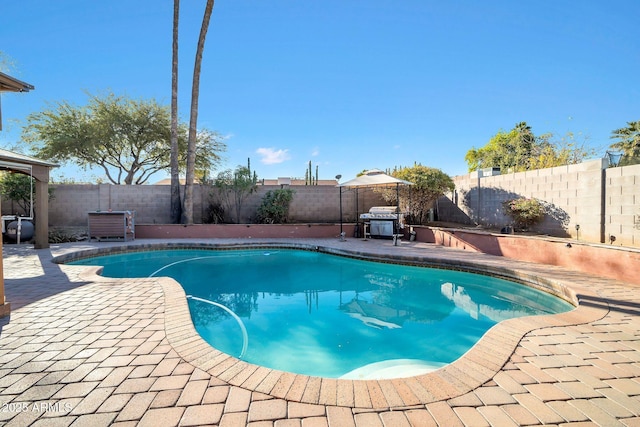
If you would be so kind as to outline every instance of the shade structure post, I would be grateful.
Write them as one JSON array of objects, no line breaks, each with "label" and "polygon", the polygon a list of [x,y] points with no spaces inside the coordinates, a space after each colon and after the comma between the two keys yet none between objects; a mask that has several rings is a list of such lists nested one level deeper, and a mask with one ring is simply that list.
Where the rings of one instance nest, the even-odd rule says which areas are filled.
[{"label": "shade structure post", "polygon": [[[400,225],[400,209],[399,188],[399,183],[396,183],[396,212],[397,218],[396,223],[399,228]],[[398,244],[398,240],[397,235],[399,234],[396,232],[400,230],[394,230],[394,239],[393,237],[394,245],[397,246]]]},{"label": "shade structure post", "polygon": [[344,240],[343,224],[343,220],[342,201],[342,187],[339,187],[339,205],[340,225],[340,240]]}]

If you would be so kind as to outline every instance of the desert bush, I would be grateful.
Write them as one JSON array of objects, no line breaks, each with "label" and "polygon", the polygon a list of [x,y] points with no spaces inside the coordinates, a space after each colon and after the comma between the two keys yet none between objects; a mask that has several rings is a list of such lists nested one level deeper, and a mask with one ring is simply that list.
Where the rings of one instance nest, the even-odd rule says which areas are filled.
[{"label": "desert bush", "polygon": [[503,208],[505,215],[509,216],[514,222],[516,227],[525,230],[531,226],[540,223],[544,218],[545,212],[544,205],[539,200],[531,198],[518,198],[503,202]]},{"label": "desert bush", "polygon": [[295,192],[291,189],[287,188],[267,191],[257,211],[257,219],[258,223],[273,224],[279,224],[286,223],[288,219],[289,206]]}]

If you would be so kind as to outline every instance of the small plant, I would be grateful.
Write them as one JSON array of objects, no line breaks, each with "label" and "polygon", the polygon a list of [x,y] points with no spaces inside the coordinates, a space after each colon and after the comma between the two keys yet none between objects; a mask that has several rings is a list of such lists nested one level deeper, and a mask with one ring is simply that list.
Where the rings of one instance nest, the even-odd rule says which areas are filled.
[{"label": "small plant", "polygon": [[202,221],[205,224],[218,224],[224,222],[225,211],[224,206],[220,203],[216,201],[210,201],[207,207],[203,216]]},{"label": "small plant", "polygon": [[544,219],[545,211],[543,204],[539,200],[531,198],[519,198],[503,202],[504,213],[512,219],[517,227],[524,230],[528,229],[531,226],[539,223]]},{"label": "small plant", "polygon": [[82,232],[69,230],[59,229],[49,229],[48,238],[49,243],[59,243],[76,242],[89,240],[86,232]]},{"label": "small plant", "polygon": [[250,194],[254,193],[257,189],[257,177],[256,173],[251,171],[249,162],[247,167],[239,166],[233,171],[229,170],[220,172],[215,182],[215,186],[218,190],[218,194],[222,202],[226,207],[228,212],[235,211],[235,219],[236,223],[240,223],[240,214],[244,203]]},{"label": "small plant", "polygon": [[291,189],[268,190],[263,198],[261,204],[258,208],[257,213],[257,220],[259,223],[270,224],[279,224],[286,223],[288,218],[289,206],[295,192]]}]

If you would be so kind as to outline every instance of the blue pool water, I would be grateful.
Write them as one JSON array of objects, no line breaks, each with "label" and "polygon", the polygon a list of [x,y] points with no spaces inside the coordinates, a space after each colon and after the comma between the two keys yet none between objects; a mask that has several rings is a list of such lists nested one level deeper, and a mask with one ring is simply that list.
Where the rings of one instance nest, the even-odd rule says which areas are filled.
[{"label": "blue pool water", "polygon": [[104,266],[103,275],[111,277],[169,276],[179,282],[186,292],[193,322],[199,334],[215,348],[251,363],[290,372],[334,378],[376,378],[408,376],[430,371],[456,360],[475,344],[489,328],[502,320],[523,316],[564,312],[575,308],[570,304],[549,294],[518,284],[487,276],[461,272],[365,261],[309,251],[281,249],[246,250],[169,250],[127,253],[80,260],[72,264]]}]

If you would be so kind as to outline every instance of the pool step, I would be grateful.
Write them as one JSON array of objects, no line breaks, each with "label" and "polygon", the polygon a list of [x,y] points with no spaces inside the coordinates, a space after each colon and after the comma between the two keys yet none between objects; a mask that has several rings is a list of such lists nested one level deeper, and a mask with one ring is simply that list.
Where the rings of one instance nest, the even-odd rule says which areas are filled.
[{"label": "pool step", "polygon": [[353,370],[340,377],[342,379],[360,380],[369,379],[382,379],[403,378],[415,376],[428,373],[438,369],[443,366],[447,365],[447,363],[435,362],[430,362],[414,359],[394,359],[372,363]]}]

